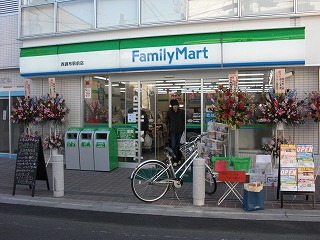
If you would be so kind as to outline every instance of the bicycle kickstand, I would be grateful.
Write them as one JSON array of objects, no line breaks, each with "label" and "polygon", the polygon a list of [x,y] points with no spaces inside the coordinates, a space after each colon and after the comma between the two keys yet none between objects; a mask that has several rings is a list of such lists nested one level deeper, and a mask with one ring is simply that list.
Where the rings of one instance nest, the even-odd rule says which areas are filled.
[{"label": "bicycle kickstand", "polygon": [[181,202],[180,197],[179,199],[178,195],[176,191],[176,189],[177,188],[173,187],[174,195],[175,193],[175,198],[180,202]]}]

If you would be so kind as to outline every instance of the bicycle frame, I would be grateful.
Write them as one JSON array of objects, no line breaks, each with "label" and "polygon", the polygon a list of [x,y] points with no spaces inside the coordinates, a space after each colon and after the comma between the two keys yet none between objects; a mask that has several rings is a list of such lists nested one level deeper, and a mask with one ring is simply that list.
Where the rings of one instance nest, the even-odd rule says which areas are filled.
[{"label": "bicycle frame", "polygon": [[[166,179],[159,182],[157,182],[157,184],[162,183],[173,183],[178,180],[180,181],[182,179],[186,172],[192,164],[194,160],[198,155],[198,150],[195,150],[183,163],[175,172],[175,170],[171,161],[172,157],[168,153],[167,157],[168,159],[168,163],[166,163],[160,162],[166,166],[163,170],[159,172],[149,180],[152,184],[157,180],[159,176],[161,176],[164,172],[169,171],[172,173],[172,179]],[[195,141],[185,143],[185,145],[192,144],[193,144],[199,140],[203,135],[199,135],[199,137],[194,140]],[[141,163],[143,164],[149,161],[155,161],[153,160],[146,160],[148,161]],[[181,170],[184,169],[183,171]],[[132,175],[131,178],[133,177]]]},{"label": "bicycle frame", "polygon": [[[137,198],[145,202],[152,202],[158,200],[166,194],[169,189],[173,189],[176,197],[179,200],[176,190],[183,186],[183,178],[188,170],[190,169],[194,159],[201,156],[201,151],[198,147],[197,143],[201,139],[202,135],[199,135],[195,140],[188,142],[180,147],[180,149],[185,157],[185,161],[178,168],[174,168],[172,160],[175,156],[173,152],[169,147],[165,148],[165,153],[167,158],[166,161],[152,160],[148,160],[138,165],[132,173],[131,176],[131,185],[133,192]],[[206,174],[205,175],[205,188],[206,193],[211,194],[215,193],[217,187],[215,178],[209,165],[205,163]]]}]

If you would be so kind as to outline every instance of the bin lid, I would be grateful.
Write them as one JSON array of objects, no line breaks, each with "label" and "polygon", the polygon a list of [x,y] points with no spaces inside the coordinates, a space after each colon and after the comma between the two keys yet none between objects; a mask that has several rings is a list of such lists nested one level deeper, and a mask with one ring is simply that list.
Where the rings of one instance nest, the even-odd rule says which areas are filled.
[{"label": "bin lid", "polygon": [[96,128],[90,128],[86,127],[88,128],[84,128],[83,127],[82,132],[93,132],[97,130]]},{"label": "bin lid", "polygon": [[76,127],[72,127],[67,130],[69,131],[80,131],[84,128]]},{"label": "bin lid", "polygon": [[105,132],[106,131],[110,131],[110,128],[104,127],[103,128],[99,128],[95,131],[100,131]]}]

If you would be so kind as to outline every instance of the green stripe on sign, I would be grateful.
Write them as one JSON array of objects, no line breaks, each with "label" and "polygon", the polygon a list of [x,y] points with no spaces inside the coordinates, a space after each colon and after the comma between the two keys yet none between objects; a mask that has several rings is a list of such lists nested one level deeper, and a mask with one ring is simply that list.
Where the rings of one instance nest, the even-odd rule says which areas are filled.
[{"label": "green stripe on sign", "polygon": [[58,46],[47,46],[43,47],[39,47],[27,48],[22,48],[20,51],[20,57],[28,57],[35,56],[52,55],[56,55],[58,52]]},{"label": "green stripe on sign", "polygon": [[280,29],[258,30],[243,31],[235,32],[226,32],[222,33],[222,35],[223,43],[240,42],[266,41],[283,40],[291,40],[304,39],[305,37],[305,29],[303,28],[289,28],[287,29]]},{"label": "green stripe on sign", "polygon": [[186,35],[151,37],[132,39],[114,40],[83,43],[68,44],[57,46],[51,46],[28,48],[22,48],[20,52],[20,57],[26,57],[63,54],[85,52],[89,52],[111,50],[116,50],[136,48],[161,47],[170,46],[195,45],[200,44],[218,44],[222,43],[243,42],[269,41],[278,40],[286,40],[305,39],[305,28],[288,28],[286,29],[253,30],[247,31],[226,32],[218,33],[192,34]]},{"label": "green stripe on sign", "polygon": [[110,40],[112,41],[108,41],[94,42],[86,43],[68,44],[59,46],[58,50],[58,54],[76,53],[81,52],[101,51],[106,50],[119,50],[119,40]]},{"label": "green stripe on sign", "polygon": [[120,45],[120,49],[143,48],[151,47],[174,46],[185,45],[208,44],[216,44],[220,43],[220,33],[209,33],[207,34],[195,34],[185,35],[169,36],[155,37],[151,37],[135,39],[127,39],[121,40]]}]

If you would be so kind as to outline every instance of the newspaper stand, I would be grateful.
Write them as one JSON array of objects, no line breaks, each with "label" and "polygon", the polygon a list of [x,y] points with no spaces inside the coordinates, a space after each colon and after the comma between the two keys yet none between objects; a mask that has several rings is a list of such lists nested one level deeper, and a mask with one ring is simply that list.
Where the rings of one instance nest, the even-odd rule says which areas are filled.
[{"label": "newspaper stand", "polygon": [[283,199],[284,195],[305,195],[307,201],[310,194],[313,198],[312,206],[315,208],[315,174],[314,167],[313,150],[313,146],[309,144],[280,144],[280,161],[278,177],[278,196],[281,190],[281,208],[283,208]]}]

